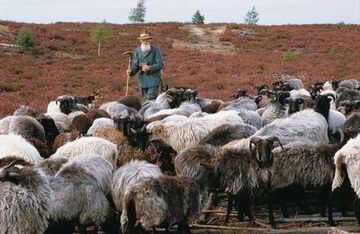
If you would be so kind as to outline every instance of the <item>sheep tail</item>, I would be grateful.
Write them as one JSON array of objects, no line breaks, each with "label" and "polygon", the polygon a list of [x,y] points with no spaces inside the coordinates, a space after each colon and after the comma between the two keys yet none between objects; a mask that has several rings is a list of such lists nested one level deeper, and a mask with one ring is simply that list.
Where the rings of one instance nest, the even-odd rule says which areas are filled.
[{"label": "sheep tail", "polygon": [[121,223],[122,233],[126,234],[130,234],[132,230],[136,223],[136,215],[135,202],[131,193],[127,193],[124,198],[123,205],[123,212],[121,216]]},{"label": "sheep tail", "polygon": [[345,175],[342,170],[343,170],[344,160],[344,156],[340,154],[341,155],[337,155],[334,157],[335,163],[335,173],[332,185],[332,191],[333,191],[337,188],[338,188],[343,184],[345,177]]}]

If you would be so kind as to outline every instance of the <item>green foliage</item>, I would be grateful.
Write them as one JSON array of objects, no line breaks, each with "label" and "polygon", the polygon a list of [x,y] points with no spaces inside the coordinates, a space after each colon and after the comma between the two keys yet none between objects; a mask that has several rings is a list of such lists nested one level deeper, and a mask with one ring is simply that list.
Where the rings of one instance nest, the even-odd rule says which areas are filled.
[{"label": "green foliage", "polygon": [[140,23],[145,22],[144,17],[145,17],[146,9],[145,4],[145,0],[138,0],[136,8],[131,9],[129,19],[130,21],[135,23],[140,22]]},{"label": "green foliage", "polygon": [[282,54],[282,58],[284,62],[292,62],[296,60],[296,56],[293,52],[289,51],[284,52]]},{"label": "green foliage", "polygon": [[197,10],[193,16],[192,19],[192,23],[197,24],[204,24],[204,21],[205,19],[203,15],[202,16],[199,10]]},{"label": "green foliage", "polygon": [[36,44],[34,39],[30,30],[26,28],[21,28],[18,33],[17,37],[14,38],[14,44],[18,46],[24,51],[31,51],[35,49],[36,48]]},{"label": "green foliage", "polygon": [[259,19],[259,15],[257,11],[256,10],[255,6],[254,5],[251,10],[250,10],[246,13],[245,22],[246,24],[251,25],[256,25],[258,23]]},{"label": "green foliage", "polygon": [[100,56],[101,44],[105,42],[110,39],[112,35],[112,31],[110,27],[105,20],[103,22],[97,25],[96,26],[96,27],[92,29],[91,33],[91,37],[92,41],[96,43],[98,46],[98,56]]}]

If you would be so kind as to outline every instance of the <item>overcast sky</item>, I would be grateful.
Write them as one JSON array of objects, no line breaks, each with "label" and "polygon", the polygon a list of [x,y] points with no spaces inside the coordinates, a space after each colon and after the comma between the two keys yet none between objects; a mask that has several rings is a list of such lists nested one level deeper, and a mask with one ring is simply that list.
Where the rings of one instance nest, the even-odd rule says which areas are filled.
[{"label": "overcast sky", "polygon": [[[145,22],[164,22],[169,21],[186,22],[190,22],[193,15],[198,8],[203,16],[204,14],[206,23],[218,22],[237,23],[243,23],[246,12],[255,6],[259,14],[260,19],[258,23],[263,25],[282,24],[293,24],[336,23],[343,22],[347,23],[360,24],[360,0],[255,0],[251,1],[247,0],[145,0],[146,9]],[[0,0],[0,20],[8,20],[22,22],[44,23],[63,22],[100,22],[105,19],[111,23],[129,23],[128,17],[131,8],[136,6],[136,0]]]}]

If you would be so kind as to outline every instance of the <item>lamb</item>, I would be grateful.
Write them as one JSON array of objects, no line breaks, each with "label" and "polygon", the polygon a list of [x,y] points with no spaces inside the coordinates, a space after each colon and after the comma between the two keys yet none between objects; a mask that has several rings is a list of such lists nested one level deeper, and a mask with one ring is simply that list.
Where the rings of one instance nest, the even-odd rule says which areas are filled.
[{"label": "lamb", "polygon": [[17,167],[17,161],[13,161],[12,163],[0,169],[0,229],[2,233],[44,233],[48,226],[48,221],[50,210],[50,206],[51,190],[48,181],[42,172],[32,167]]},{"label": "lamb", "polygon": [[[337,151],[334,157],[335,171],[335,175],[333,179],[332,186],[332,192],[338,188],[341,187],[344,182],[346,174],[347,174],[350,181],[351,186],[354,190],[356,194],[356,198],[354,202],[354,208],[358,223],[360,226],[360,194],[359,181],[360,175],[359,170],[360,170],[359,166],[360,142],[360,133],[354,138],[350,139],[339,151]],[[346,169],[346,173],[344,171]]]},{"label": "lamb", "polygon": [[143,229],[153,228],[157,226],[164,225],[166,228],[178,223],[178,233],[189,233],[188,221],[194,218],[201,210],[203,202],[212,186],[212,181],[213,175],[212,170],[208,165],[202,164],[201,168],[195,179],[184,177],[174,177],[164,176],[156,178],[149,178],[133,186],[125,195],[123,203],[123,212],[121,216],[121,225],[123,233],[133,233],[137,219]]},{"label": "lamb", "polygon": [[243,120],[237,115],[236,111],[223,111],[213,114],[200,118],[189,118],[188,120],[178,123],[163,123],[158,125],[154,127],[151,133],[154,134],[158,134],[162,139],[166,143],[178,152],[187,147],[192,146],[198,145],[203,138],[208,134],[215,128],[223,124],[229,124],[234,125],[243,123]]},{"label": "lamb", "polygon": [[71,142],[70,142],[60,147],[50,158],[57,158],[61,157],[70,159],[71,158],[76,157],[82,154],[89,153],[96,154],[100,155],[114,166],[115,169],[116,165],[117,157],[118,153],[117,146],[109,141],[98,137],[83,137]]},{"label": "lamb", "polygon": [[101,225],[106,233],[117,233],[118,229],[115,220],[115,213],[110,206],[109,202],[105,195],[110,193],[110,188],[111,175],[113,168],[110,164],[98,155],[85,154],[71,160],[62,166],[60,170],[54,177],[50,177],[50,185],[54,192],[51,202],[50,223],[48,233],[58,232],[61,233],[73,233],[74,229],[74,224],[78,225],[79,233],[84,233],[87,227],[94,224],[96,228]]},{"label": "lamb", "polygon": [[114,201],[115,206],[118,211],[122,211],[122,203],[124,196],[134,185],[140,181],[145,178],[152,177],[156,178],[162,176],[162,172],[158,166],[144,161],[135,160],[131,160],[131,161],[122,166],[115,171],[112,178],[112,197]]},{"label": "lamb", "polygon": [[39,163],[43,160],[36,148],[31,144],[24,138],[22,136],[13,134],[8,134],[10,135],[0,135],[0,158],[6,157],[9,156],[15,156],[24,159],[24,160],[33,164]]}]

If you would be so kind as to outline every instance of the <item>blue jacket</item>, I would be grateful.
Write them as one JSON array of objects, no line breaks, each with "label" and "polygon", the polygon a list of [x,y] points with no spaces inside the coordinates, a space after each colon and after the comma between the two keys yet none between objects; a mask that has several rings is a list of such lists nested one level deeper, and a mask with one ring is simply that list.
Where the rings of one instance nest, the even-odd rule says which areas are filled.
[{"label": "blue jacket", "polygon": [[[131,68],[131,72],[130,76],[134,76],[140,70],[139,81],[139,87],[144,88],[155,87],[160,85],[161,70],[164,66],[163,61],[163,56],[161,51],[159,47],[151,45],[150,51],[146,53],[142,52],[141,48],[137,47],[135,50],[133,61]],[[149,73],[145,73],[141,71],[141,64],[145,64],[149,65],[150,69]]]}]

